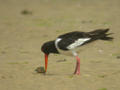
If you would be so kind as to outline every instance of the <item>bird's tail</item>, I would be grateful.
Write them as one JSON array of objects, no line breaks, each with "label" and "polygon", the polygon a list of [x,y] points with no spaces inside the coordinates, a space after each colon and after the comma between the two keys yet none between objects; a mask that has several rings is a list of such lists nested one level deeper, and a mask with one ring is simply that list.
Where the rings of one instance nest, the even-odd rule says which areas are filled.
[{"label": "bird's tail", "polygon": [[91,37],[95,37],[97,39],[106,40],[110,41],[113,40],[113,37],[110,37],[108,36],[114,33],[107,33],[109,30],[109,28],[105,29],[100,29],[90,32],[89,33]]}]

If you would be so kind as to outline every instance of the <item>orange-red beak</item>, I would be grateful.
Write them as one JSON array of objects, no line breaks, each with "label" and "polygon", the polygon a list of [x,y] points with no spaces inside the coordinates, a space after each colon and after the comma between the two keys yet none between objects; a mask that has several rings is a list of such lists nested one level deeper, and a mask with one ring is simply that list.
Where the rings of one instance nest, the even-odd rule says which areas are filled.
[{"label": "orange-red beak", "polygon": [[48,54],[45,54],[45,72],[47,72],[47,68],[48,60]]}]

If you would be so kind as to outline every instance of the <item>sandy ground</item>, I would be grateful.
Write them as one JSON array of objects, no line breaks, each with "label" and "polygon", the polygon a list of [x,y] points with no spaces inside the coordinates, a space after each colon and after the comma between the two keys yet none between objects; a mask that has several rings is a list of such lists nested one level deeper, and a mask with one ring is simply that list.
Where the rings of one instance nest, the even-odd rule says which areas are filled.
[{"label": "sandy ground", "polygon": [[[120,90],[120,29],[119,31],[120,23],[120,0],[0,0],[0,90]],[[81,73],[79,76],[75,75],[73,76],[72,74],[74,70],[76,61],[74,57],[71,57],[59,55],[50,55],[49,60],[48,71],[46,75],[35,73],[35,69],[40,66],[44,66],[44,56],[40,49],[42,44],[47,41],[55,39],[59,35],[68,32],[77,30],[80,31],[90,31],[99,28],[110,28],[114,34],[112,35],[115,39],[111,42],[101,41],[96,42],[92,47],[88,48],[80,53],[79,56],[81,59]]]}]

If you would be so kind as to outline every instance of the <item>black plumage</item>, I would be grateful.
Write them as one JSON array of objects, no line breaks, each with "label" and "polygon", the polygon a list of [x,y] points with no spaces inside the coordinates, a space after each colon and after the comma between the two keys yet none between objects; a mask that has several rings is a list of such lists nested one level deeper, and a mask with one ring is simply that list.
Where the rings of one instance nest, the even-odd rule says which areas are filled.
[{"label": "black plumage", "polygon": [[[86,38],[90,38],[91,39],[85,42],[81,45],[79,46],[82,46],[97,40],[105,40],[109,41],[113,39],[113,37],[111,37],[107,36],[112,34],[113,33],[108,33],[108,34],[106,33],[110,30],[108,29],[98,29],[90,32],[82,32],[78,31],[70,32],[59,36],[57,37],[62,39],[61,40],[58,44],[59,49],[65,50],[69,50],[67,47],[71,44],[75,42],[77,40],[81,38],[84,38],[82,39]],[[49,54],[50,53],[54,53],[58,54],[59,53],[56,47],[55,46],[55,40],[51,41],[49,41],[43,44],[42,48],[41,49],[42,51]]]},{"label": "black plumage", "polygon": [[41,48],[42,51],[47,54],[54,53],[58,54],[59,53],[56,47],[55,46],[55,41],[53,40],[54,41],[49,41],[43,44]]},{"label": "black plumage", "polygon": [[[74,74],[78,74],[79,76],[80,72],[80,58],[79,58],[77,53],[75,49],[78,47],[80,48],[85,45],[89,45],[89,43],[91,43],[97,40],[103,40],[110,41],[114,38],[113,37],[109,37],[109,35],[113,34],[111,33],[106,33],[110,30],[108,29],[99,29],[89,32],[81,32],[77,31],[71,32],[58,36],[59,37],[55,40],[49,41],[43,44],[41,48],[42,52],[43,51],[45,55],[45,72],[47,71],[48,55],[51,53],[59,54],[63,54],[67,53],[68,54],[69,52],[66,51],[70,51],[70,53],[72,53],[73,56],[75,56],[77,61],[75,70]],[[79,50],[78,48],[77,50]]]},{"label": "black plumage", "polygon": [[91,39],[85,42],[81,45],[79,46],[85,45],[92,42],[96,40],[109,40],[109,41],[113,39],[112,37],[108,37],[108,35],[112,34],[111,33],[109,34],[105,34],[110,30],[108,29],[97,29],[99,30],[95,30],[91,32],[82,32],[76,31],[64,34],[65,35],[61,35],[57,38],[61,38],[62,39],[58,44],[59,48],[63,50],[69,50],[67,47],[71,44],[75,42],[77,40],[82,38],[82,39],[86,38],[90,38]]}]

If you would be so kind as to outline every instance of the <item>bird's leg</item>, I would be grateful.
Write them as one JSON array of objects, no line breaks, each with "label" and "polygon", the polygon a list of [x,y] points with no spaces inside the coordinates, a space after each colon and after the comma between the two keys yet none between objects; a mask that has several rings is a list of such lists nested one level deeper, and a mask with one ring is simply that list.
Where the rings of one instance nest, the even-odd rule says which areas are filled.
[{"label": "bird's leg", "polygon": [[77,55],[76,57],[76,61],[77,59],[75,71],[74,74],[75,74],[79,75],[80,73],[80,59]]}]

